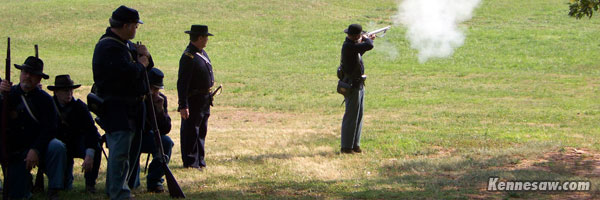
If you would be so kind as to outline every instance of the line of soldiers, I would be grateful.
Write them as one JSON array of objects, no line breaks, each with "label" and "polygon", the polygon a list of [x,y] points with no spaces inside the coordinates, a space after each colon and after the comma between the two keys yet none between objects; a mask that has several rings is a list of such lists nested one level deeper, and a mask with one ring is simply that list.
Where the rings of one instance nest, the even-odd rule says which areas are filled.
[{"label": "line of soldiers", "polygon": [[[46,87],[54,93],[52,97],[38,87],[42,78],[49,78],[43,71],[43,60],[29,56],[23,65],[14,65],[21,70],[19,84],[11,87],[9,82],[3,81],[0,86],[0,91],[9,93],[1,98],[9,98],[9,118],[7,135],[9,158],[4,189],[8,191],[10,199],[31,198],[32,177],[29,171],[37,165],[48,177],[48,198],[57,199],[59,190],[72,190],[74,157],[84,159],[82,164],[85,180],[85,191],[92,193],[96,192],[95,187],[101,162],[102,144],[101,138],[86,104],[82,101],[73,97],[73,91],[82,85],[75,85],[69,75],[59,75],[54,79],[56,84]],[[173,144],[172,140],[166,135],[171,130],[171,121],[167,111],[167,100],[165,95],[158,91],[163,88],[163,73],[154,67],[149,74],[154,100],[153,104],[156,109],[157,118],[165,152],[169,157]],[[148,171],[147,186],[150,192],[163,192],[161,176],[165,175],[153,158]],[[150,134],[155,134],[150,128],[146,128],[144,134],[148,136],[141,141],[142,152],[155,154],[157,150]],[[139,177],[136,183],[132,182],[131,187],[139,187]]]},{"label": "line of soldiers", "polygon": [[[171,119],[167,111],[167,97],[158,90],[164,88],[163,80],[164,74],[154,66],[152,58],[146,46],[131,42],[141,21],[137,10],[120,5],[113,13],[109,21],[110,25],[95,46],[92,64],[94,85],[91,91],[103,100],[96,114],[99,117],[94,120],[87,105],[80,100],[73,97],[73,91],[82,85],[74,84],[69,75],[60,75],[56,76],[54,85],[47,88],[55,93],[52,97],[40,88],[41,79],[49,79],[48,75],[43,73],[43,60],[32,56],[27,58],[23,64],[14,66],[21,70],[19,84],[13,85],[7,81],[0,82],[1,99],[7,98],[9,102],[7,136],[8,162],[4,179],[4,188],[10,199],[31,198],[32,178],[30,171],[36,166],[48,176],[48,199],[58,199],[58,191],[72,189],[74,158],[83,158],[83,168],[85,172],[86,191],[94,193],[101,159],[103,137],[98,133],[95,122],[106,132],[105,141],[109,150],[106,178],[106,192],[111,199],[132,199],[131,189],[139,187],[139,159],[141,153],[153,154],[153,160],[149,167],[147,177],[147,190],[151,192],[164,192],[163,181],[164,172],[160,166],[157,146],[152,138],[156,134],[160,133],[168,163],[174,143],[166,134],[171,131]],[[214,84],[214,79],[211,62],[204,49],[208,40],[208,27],[203,25],[192,25],[191,30],[184,32],[190,35],[190,43],[181,57],[177,84],[179,101],[178,110],[182,118],[181,131],[181,148],[184,167],[193,168],[201,170],[206,167],[204,145],[212,101],[211,88]],[[155,115],[158,126],[156,130],[150,124]]]}]

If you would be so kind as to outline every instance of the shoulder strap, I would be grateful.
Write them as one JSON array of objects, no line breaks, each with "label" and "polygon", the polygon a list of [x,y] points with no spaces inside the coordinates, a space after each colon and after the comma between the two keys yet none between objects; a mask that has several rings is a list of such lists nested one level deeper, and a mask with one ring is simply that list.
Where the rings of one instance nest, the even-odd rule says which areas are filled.
[{"label": "shoulder strap", "polygon": [[112,40],[117,42],[123,45],[128,47],[129,49],[129,45],[125,43],[120,40],[113,37],[108,36],[106,37],[105,37],[99,40],[99,42],[101,42],[107,40]]},{"label": "shoulder strap", "polygon": [[27,101],[23,95],[20,95],[21,99],[25,106],[25,107],[28,112],[28,113],[36,123],[40,123],[39,122],[33,113],[30,107],[29,106]]},{"label": "shoulder strap", "polygon": [[133,58],[133,57],[130,51],[129,50],[129,46],[128,42],[127,44],[120,40],[113,37],[108,36],[106,37],[105,37],[99,40],[99,42],[101,42],[107,40],[112,40],[117,42],[126,47],[127,47],[128,51],[127,51],[129,55],[131,61],[136,61]]},{"label": "shoulder strap", "polygon": [[[66,120],[63,116],[57,105],[57,103],[54,99],[53,102],[53,104],[55,108],[57,113],[60,120],[63,124],[69,124],[66,121]],[[75,98],[74,100],[76,100]]]},{"label": "shoulder strap", "polygon": [[199,52],[196,52],[196,54],[202,58],[207,64],[212,65],[210,61],[207,59],[209,58],[207,58]]}]

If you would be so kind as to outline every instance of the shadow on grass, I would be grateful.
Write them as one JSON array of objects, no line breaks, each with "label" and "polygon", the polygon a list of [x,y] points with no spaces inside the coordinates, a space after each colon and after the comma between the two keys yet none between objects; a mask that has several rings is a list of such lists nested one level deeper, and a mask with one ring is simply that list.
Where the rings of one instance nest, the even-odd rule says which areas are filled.
[{"label": "shadow on grass", "polygon": [[331,151],[321,151],[323,152],[313,153],[304,153],[300,154],[296,153],[271,153],[256,155],[248,155],[236,156],[234,159],[239,162],[242,162],[250,164],[264,164],[266,160],[275,159],[287,160],[290,159],[297,157],[315,157],[319,156],[324,157],[332,157],[339,154],[339,153]]},{"label": "shadow on grass", "polygon": [[[221,198],[244,199],[317,199],[329,198],[342,199],[504,199],[508,198],[561,199],[569,198],[578,199],[592,199],[600,197],[600,192],[596,189],[599,181],[596,177],[579,176],[573,173],[568,165],[555,165],[553,161],[541,162],[542,165],[554,165],[551,169],[535,167],[518,168],[513,167],[519,163],[520,159],[507,156],[495,156],[497,157],[476,159],[472,158],[457,158],[419,159],[386,163],[379,167],[379,177],[325,181],[313,180],[296,182],[287,180],[264,180],[250,181],[247,186],[248,190],[240,191],[224,190],[192,193],[188,195],[194,199],[200,198],[207,199]],[[492,192],[486,190],[489,178],[493,176],[498,177],[503,181],[509,180],[542,181],[592,181],[591,192]],[[565,166],[563,170],[555,166]]]},{"label": "shadow on grass", "polygon": [[[589,161],[578,159],[553,159],[560,156],[541,157],[541,155],[529,157],[514,155],[499,155],[484,157],[459,157],[417,158],[406,160],[393,160],[383,161],[376,167],[377,175],[366,177],[359,177],[324,181],[312,179],[308,177],[306,181],[293,181],[289,179],[260,179],[228,180],[235,177],[226,176],[211,178],[235,184],[230,187],[215,190],[204,189],[199,185],[182,185],[188,199],[344,199],[502,199],[513,198],[536,199],[595,199],[600,197],[598,189],[600,177],[592,174],[580,174],[577,169],[582,168],[579,163],[584,163],[583,170],[590,170]],[[501,181],[514,180],[535,181],[591,181],[591,192],[492,192],[486,190],[488,182],[490,177],[500,177]],[[297,156],[313,156],[335,157],[336,152],[323,152],[312,154],[269,154],[242,157],[238,159],[249,164],[261,163],[268,159],[291,159]],[[159,194],[149,194],[139,190],[135,192],[140,199],[170,199],[167,193]],[[64,194],[65,199],[77,199],[82,195],[81,191],[71,191]],[[107,197],[102,193],[103,187],[99,187],[99,193],[85,196],[89,199],[103,199]],[[38,194],[36,197],[45,197]]]}]

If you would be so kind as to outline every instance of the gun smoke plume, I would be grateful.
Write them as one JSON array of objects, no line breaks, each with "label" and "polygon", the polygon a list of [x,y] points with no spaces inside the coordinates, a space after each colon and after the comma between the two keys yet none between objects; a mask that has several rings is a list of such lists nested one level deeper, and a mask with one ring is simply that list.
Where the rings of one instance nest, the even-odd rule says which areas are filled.
[{"label": "gun smoke plume", "polygon": [[407,27],[406,38],[411,42],[411,48],[418,50],[419,62],[423,63],[432,58],[444,58],[452,55],[455,49],[463,45],[465,37],[464,33],[458,28],[458,24],[470,19],[475,8],[479,5],[481,0],[403,0],[398,6],[398,13],[394,18],[395,25],[402,24]]}]

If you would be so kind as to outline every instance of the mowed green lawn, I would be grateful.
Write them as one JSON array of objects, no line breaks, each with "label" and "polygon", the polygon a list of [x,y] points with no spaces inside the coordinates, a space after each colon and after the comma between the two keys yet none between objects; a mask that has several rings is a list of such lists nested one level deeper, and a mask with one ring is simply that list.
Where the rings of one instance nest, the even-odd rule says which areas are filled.
[{"label": "mowed green lawn", "polygon": [[[189,199],[255,199],[272,198],[397,199],[512,198],[597,198],[599,185],[600,147],[599,63],[600,47],[599,18],[577,20],[567,16],[568,0],[484,0],[471,20],[461,25],[467,35],[465,43],[453,56],[420,64],[404,35],[406,29],[398,24],[384,37],[376,40],[375,49],[364,56],[368,74],[362,144],[365,154],[339,155],[340,126],[343,113],[342,96],[334,92],[337,80],[335,73],[340,57],[340,48],[345,36],[342,31],[350,23],[362,23],[368,30],[393,24],[391,18],[397,11],[396,0],[368,1],[328,0],[202,0],[198,1],[127,1],[126,5],[138,9],[145,24],[140,26],[135,40],[147,44],[157,66],[166,73],[165,92],[169,98],[173,127],[170,135],[176,143],[170,166]],[[40,44],[40,57],[45,61],[45,70],[52,78],[42,82],[45,86],[53,84],[54,76],[66,73],[85,86],[76,91],[76,96],[83,99],[92,84],[91,62],[94,45],[107,27],[111,12],[124,2],[116,1],[4,1],[0,5],[0,37],[12,37],[12,63],[21,63],[34,52],[33,45]],[[225,87],[223,94],[217,97],[210,121],[206,144],[208,168],[203,172],[182,168],[179,141],[180,118],[176,110],[176,84],[179,59],[189,37],[183,33],[192,24],[206,24],[213,35],[206,49],[213,62],[216,80]],[[592,192],[487,192],[486,188],[489,176],[498,176],[502,180],[586,180],[592,182]],[[82,199],[83,175],[77,165],[75,189],[60,194],[67,199]],[[168,194],[149,194],[145,192],[145,174],[140,188],[134,191],[137,199],[168,199]],[[97,189],[104,190],[106,163],[103,163]],[[4,38],[0,43],[0,58],[6,54]],[[90,199],[105,199],[105,194],[84,196]],[[13,67],[12,79],[17,81],[18,71]]]}]

